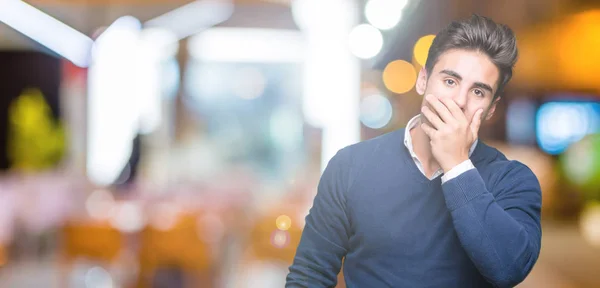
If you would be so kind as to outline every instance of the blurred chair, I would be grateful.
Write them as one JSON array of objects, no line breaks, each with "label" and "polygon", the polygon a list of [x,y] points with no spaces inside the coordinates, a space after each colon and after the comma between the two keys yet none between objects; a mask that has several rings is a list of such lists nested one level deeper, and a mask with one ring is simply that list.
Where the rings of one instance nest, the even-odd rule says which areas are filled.
[{"label": "blurred chair", "polygon": [[63,227],[61,233],[62,242],[61,257],[61,287],[68,287],[68,276],[70,275],[74,261],[81,259],[97,262],[101,266],[107,269],[118,260],[124,247],[125,240],[121,232],[112,226],[107,222],[97,222],[93,221],[79,222],[73,222],[69,221]]},{"label": "blurred chair", "polygon": [[[301,211],[305,210],[300,201],[298,204],[287,204],[288,209],[278,209],[274,212],[269,213],[265,216],[259,218],[250,231],[249,248],[245,256],[245,263],[250,266],[254,263],[271,263],[280,266],[283,273],[288,274],[288,267],[292,264],[302,235],[303,227],[303,219],[299,219],[304,215]],[[338,277],[338,283],[337,287],[341,288],[346,287],[341,271]],[[282,277],[281,281],[285,281],[285,275],[279,275],[275,277]]]},{"label": "blurred chair", "polygon": [[193,213],[186,213],[178,216],[172,226],[165,229],[159,229],[151,225],[147,225],[141,233],[139,254],[140,268],[138,283],[138,287],[152,287],[155,283],[157,272],[165,269],[173,271],[182,271],[187,283],[186,287],[213,287],[216,279],[216,262],[213,256],[210,245],[200,237],[201,233],[210,233],[210,231],[203,230],[201,226],[198,222],[198,215]]}]

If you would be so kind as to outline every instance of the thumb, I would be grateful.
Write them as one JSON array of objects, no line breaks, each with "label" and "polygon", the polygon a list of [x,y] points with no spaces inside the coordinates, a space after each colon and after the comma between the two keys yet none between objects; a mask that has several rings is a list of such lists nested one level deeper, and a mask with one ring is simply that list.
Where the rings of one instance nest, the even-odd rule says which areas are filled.
[{"label": "thumb", "polygon": [[482,119],[483,109],[479,109],[474,115],[470,125],[471,130],[475,138],[477,137],[480,126],[482,122]]}]

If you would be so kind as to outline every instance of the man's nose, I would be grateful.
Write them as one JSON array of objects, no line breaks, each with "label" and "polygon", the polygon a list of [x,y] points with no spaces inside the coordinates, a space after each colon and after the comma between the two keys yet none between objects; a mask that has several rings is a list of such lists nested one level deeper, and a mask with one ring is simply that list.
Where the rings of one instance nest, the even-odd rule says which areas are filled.
[{"label": "man's nose", "polygon": [[468,95],[468,90],[466,91],[460,91],[453,95],[453,99],[458,106],[462,109],[463,109],[463,111],[466,106]]}]

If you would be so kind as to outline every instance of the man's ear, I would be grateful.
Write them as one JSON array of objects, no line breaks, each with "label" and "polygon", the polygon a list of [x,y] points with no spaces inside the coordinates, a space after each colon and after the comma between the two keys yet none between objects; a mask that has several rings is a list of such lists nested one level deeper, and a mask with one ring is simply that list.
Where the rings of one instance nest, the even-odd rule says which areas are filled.
[{"label": "man's ear", "polygon": [[494,100],[492,104],[491,104],[485,117],[485,120],[490,120],[493,115],[495,111],[497,104],[501,98],[502,97],[498,97],[498,98]]},{"label": "man's ear", "polygon": [[424,95],[426,90],[427,83],[427,79],[428,77],[426,69],[423,66],[419,72],[416,83],[416,88],[415,86],[416,92],[420,95]]}]

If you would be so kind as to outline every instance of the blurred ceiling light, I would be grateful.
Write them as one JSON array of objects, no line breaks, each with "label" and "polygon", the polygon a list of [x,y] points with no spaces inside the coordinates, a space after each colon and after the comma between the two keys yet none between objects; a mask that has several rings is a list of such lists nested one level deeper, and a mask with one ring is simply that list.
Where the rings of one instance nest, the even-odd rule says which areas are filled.
[{"label": "blurred ceiling light", "polygon": [[273,63],[302,62],[304,59],[304,41],[300,32],[291,30],[260,29],[252,28],[212,28],[191,37],[188,43],[189,54],[194,58],[201,61],[216,62],[257,63]]},{"label": "blurred ceiling light", "polygon": [[352,53],[357,57],[363,59],[368,59],[373,57],[377,55],[380,51],[383,45],[383,37],[380,31],[376,28],[370,25],[366,24],[362,24],[353,28],[349,36],[349,46]]},{"label": "blurred ceiling light", "polygon": [[234,6],[231,0],[197,0],[150,20],[145,23],[145,27],[156,27],[165,29],[173,32],[176,36],[177,40],[183,39],[229,19],[233,13]]},{"label": "blurred ceiling light", "polygon": [[402,10],[406,5],[408,1],[406,0],[370,0],[365,7],[365,15],[369,23],[375,27],[382,30],[386,30],[390,29],[394,27],[400,22],[402,15]]},{"label": "blurred ceiling light", "polygon": [[134,17],[126,16],[118,19],[98,38],[94,45],[88,79],[88,108],[88,129],[87,172],[88,176],[92,182],[98,185],[109,185],[115,181],[127,163],[131,153],[133,140],[139,127],[140,107],[138,97],[139,92],[136,85],[132,85],[132,81],[138,81],[136,77],[139,73],[139,39],[141,24]]},{"label": "blurred ceiling light", "polygon": [[89,64],[90,52],[94,41],[89,37],[26,3],[18,0],[0,0],[0,22],[3,22],[14,29],[70,61],[77,66],[86,68]]},{"label": "blurred ceiling light", "polygon": [[424,67],[428,56],[429,50],[435,37],[435,35],[428,35],[421,37],[416,43],[413,49],[413,56],[416,62],[422,67]]},{"label": "blurred ceiling light", "polygon": [[384,84],[386,88],[392,92],[399,94],[405,93],[411,90],[414,86],[417,78],[417,74],[414,66],[406,61],[402,60],[396,60],[387,64],[384,70],[382,75]]},{"label": "blurred ceiling light", "polygon": [[361,102],[360,107],[360,121],[367,127],[374,129],[379,129],[385,127],[389,123],[392,118],[393,110],[391,103],[385,96],[379,94],[376,94],[365,97]]},{"label": "blurred ceiling light", "polygon": [[297,26],[305,32],[309,32],[316,30],[327,30],[338,31],[354,21],[353,13],[342,13],[339,8],[346,9],[345,5],[353,5],[353,1],[341,0],[329,0],[325,1],[319,0],[293,0],[291,3],[292,16]]},{"label": "blurred ceiling light", "polygon": [[147,28],[142,30],[140,36],[140,44],[146,53],[154,53],[148,56],[154,59],[165,60],[169,59],[176,56],[179,48],[179,42],[173,32],[169,30],[161,28]]}]

